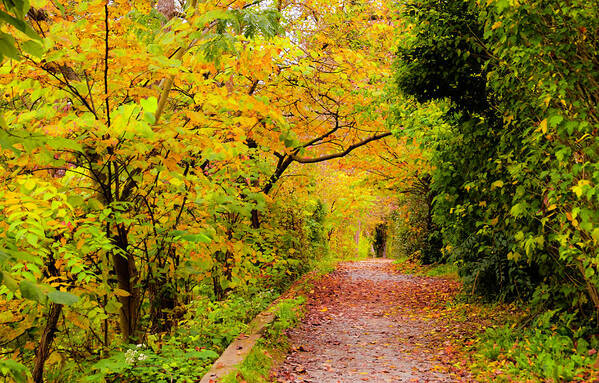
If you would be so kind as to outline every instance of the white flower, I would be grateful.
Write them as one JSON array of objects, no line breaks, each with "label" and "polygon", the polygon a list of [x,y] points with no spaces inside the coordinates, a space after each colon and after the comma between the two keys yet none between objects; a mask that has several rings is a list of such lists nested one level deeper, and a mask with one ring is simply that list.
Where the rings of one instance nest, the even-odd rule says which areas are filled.
[{"label": "white flower", "polygon": [[135,363],[136,355],[138,353],[134,350],[129,349],[125,354],[125,360],[127,364],[132,365]]},{"label": "white flower", "polygon": [[[127,364],[131,365],[135,364],[136,361],[142,361],[147,359],[147,355],[135,349],[130,349],[126,351],[125,356],[125,360]],[[141,344],[137,345],[136,344],[136,348],[141,348],[146,346],[142,344]]]}]

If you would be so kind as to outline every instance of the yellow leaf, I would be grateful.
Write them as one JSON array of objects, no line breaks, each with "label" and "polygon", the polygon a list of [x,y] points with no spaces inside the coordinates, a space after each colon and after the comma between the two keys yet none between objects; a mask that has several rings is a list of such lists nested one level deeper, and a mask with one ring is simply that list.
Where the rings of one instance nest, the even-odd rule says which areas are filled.
[{"label": "yellow leaf", "polygon": [[78,327],[79,328],[86,330],[90,328],[90,326],[86,323],[82,321],[76,316],[73,316],[68,319],[69,323],[70,323]]},{"label": "yellow leaf", "polygon": [[520,259],[521,255],[517,252],[509,252],[507,255],[508,260],[512,260],[516,261]]},{"label": "yellow leaf", "polygon": [[130,293],[122,289],[121,289],[118,288],[113,291],[115,295],[119,296],[124,297],[130,296]]},{"label": "yellow leaf", "polygon": [[547,131],[547,119],[543,119],[539,125],[540,128],[542,133],[545,134]]},{"label": "yellow leaf", "polygon": [[492,30],[494,30],[500,27],[501,27],[502,23],[501,21],[496,21],[492,26]]},{"label": "yellow leaf", "polygon": [[24,183],[25,188],[29,190],[33,190],[34,189],[36,184],[35,185],[35,180],[31,178],[28,178]]}]

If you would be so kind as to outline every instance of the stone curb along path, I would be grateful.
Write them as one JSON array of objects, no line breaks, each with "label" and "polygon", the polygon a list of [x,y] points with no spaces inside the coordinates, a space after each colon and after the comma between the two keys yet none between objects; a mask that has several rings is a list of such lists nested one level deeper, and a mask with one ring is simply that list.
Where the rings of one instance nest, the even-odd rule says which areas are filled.
[{"label": "stone curb along path", "polygon": [[275,318],[274,306],[270,308],[260,314],[250,323],[246,332],[240,335],[234,340],[214,363],[210,371],[203,376],[200,383],[214,383],[226,376],[237,371],[237,367],[242,363],[252,350],[258,340],[262,335],[264,330]]},{"label": "stone curb along path", "polygon": [[295,296],[314,280],[320,277],[317,272],[312,272],[305,275],[297,281],[282,295],[278,298],[265,310],[257,316],[250,322],[246,331],[238,336],[225,350],[217,360],[213,364],[210,370],[201,378],[200,383],[215,383],[230,374],[237,372],[239,367],[250,353],[258,341],[263,335],[265,329],[275,320],[278,303],[285,299]]}]

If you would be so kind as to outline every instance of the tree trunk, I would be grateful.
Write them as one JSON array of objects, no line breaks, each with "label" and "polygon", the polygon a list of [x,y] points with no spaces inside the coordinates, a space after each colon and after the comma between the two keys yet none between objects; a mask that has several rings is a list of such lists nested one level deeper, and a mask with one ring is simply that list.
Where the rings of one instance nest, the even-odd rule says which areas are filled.
[{"label": "tree trunk", "polygon": [[215,265],[212,270],[212,273],[213,291],[215,298],[215,300],[220,301],[224,300],[225,296],[225,292],[220,282],[220,273],[218,273],[217,266]]},{"label": "tree trunk", "polygon": [[177,304],[177,295],[174,286],[169,282],[167,275],[163,272],[159,272],[159,274],[150,281],[148,288],[150,299],[150,317],[152,322],[151,327],[151,332],[154,333],[166,332],[170,330],[172,326],[172,318],[168,314],[172,314]]},{"label": "tree trunk", "polygon": [[[581,261],[578,261],[576,264],[581,275],[586,284],[588,295],[595,308],[595,312],[596,318],[599,322],[599,292],[596,286],[586,276],[585,270],[583,265]],[[599,356],[598,359],[599,361]]]},{"label": "tree trunk", "polygon": [[137,334],[138,311],[140,303],[139,288],[137,287],[138,275],[134,257],[128,251],[128,232],[126,228],[121,225],[116,226],[117,235],[113,238],[117,246],[121,251],[112,253],[112,258],[114,265],[114,271],[117,277],[118,284],[118,288],[126,292],[126,296],[122,294],[118,295],[119,304],[121,304],[119,325],[122,337],[125,342],[133,342]]},{"label": "tree trunk", "polygon": [[[280,158],[274,173],[271,176],[266,183],[262,191],[266,195],[268,195],[274,186],[274,185],[280,178],[285,171],[291,164],[293,161],[293,157],[288,156],[284,158],[282,157]],[[253,209],[251,213],[252,223],[252,228],[259,229],[260,227],[259,213],[257,209]]]},{"label": "tree trunk", "polygon": [[138,289],[134,287],[134,281],[137,277],[137,272],[134,261],[131,255],[124,257],[122,254],[113,254],[114,269],[117,276],[118,284],[119,289],[123,290],[129,294],[128,296],[118,296],[118,299],[121,304],[120,313],[120,328],[123,339],[128,342],[135,337],[137,323],[138,293]]},{"label": "tree trunk", "polygon": [[251,214],[251,227],[254,229],[259,229],[260,227],[259,213],[257,209],[252,209]]},{"label": "tree trunk", "polygon": [[57,325],[63,306],[62,304],[51,303],[50,310],[47,322],[42,334],[36,353],[35,361],[32,375],[34,383],[43,383],[44,366],[46,361],[50,354],[50,349],[54,339],[57,329]]},{"label": "tree trunk", "polygon": [[177,13],[177,7],[174,0],[158,0],[155,6],[155,9],[162,14],[169,20],[173,18]]},{"label": "tree trunk", "polygon": [[[42,333],[36,353],[32,375],[34,383],[43,383],[43,379],[45,362],[50,355],[50,351],[55,335],[59,318],[62,311],[63,305],[54,303],[51,303],[46,325]],[[54,254],[50,253],[46,264],[49,275],[53,277],[58,277],[60,274],[55,263]],[[58,236],[55,240],[59,240]]]},{"label": "tree trunk", "polygon": [[[218,302],[224,300],[228,292],[230,292],[232,288],[223,288],[220,277],[223,276],[230,283],[232,279],[233,266],[233,253],[228,250],[224,252],[219,251],[214,254],[215,265],[214,265],[212,270],[213,290],[215,298]],[[229,239],[233,238],[229,232]]]},{"label": "tree trunk", "polygon": [[361,221],[358,221],[358,226],[355,233],[354,239],[356,246],[356,254],[360,255],[359,254],[360,235],[361,233]]}]

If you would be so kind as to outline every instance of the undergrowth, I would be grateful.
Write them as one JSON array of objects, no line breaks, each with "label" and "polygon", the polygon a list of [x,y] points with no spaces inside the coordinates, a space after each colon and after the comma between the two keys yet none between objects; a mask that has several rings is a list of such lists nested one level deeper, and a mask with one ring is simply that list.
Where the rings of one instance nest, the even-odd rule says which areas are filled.
[{"label": "undergrowth", "polygon": [[[599,336],[595,327],[587,324],[581,324],[575,312],[570,313],[557,310],[549,310],[538,312],[531,312],[531,307],[521,304],[509,304],[485,301],[470,291],[463,291],[451,299],[443,309],[437,312],[453,330],[444,335],[457,346],[466,364],[459,364],[470,370],[477,381],[484,382],[544,382],[553,383],[574,381],[583,382],[599,382]],[[396,270],[407,274],[458,279],[455,265],[423,265],[404,258],[396,261]]]},{"label": "undergrowth", "polygon": [[599,346],[599,338],[594,329],[579,326],[572,322],[576,315],[552,310],[539,315],[531,324],[519,327],[516,323],[488,328],[478,339],[472,349],[474,361],[472,368],[481,381],[511,382],[561,382],[570,381],[593,382],[599,380],[597,350]]},{"label": "undergrowth", "polygon": [[419,262],[408,257],[402,257],[395,260],[396,270],[403,273],[423,276],[447,278],[452,279],[458,279],[457,266],[452,263],[441,263],[426,265],[424,265]]},{"label": "undergrowth", "polygon": [[[212,301],[205,294],[201,294],[189,304],[178,325],[171,334],[148,335],[139,345],[130,345],[114,352],[88,367],[93,373],[84,378],[85,382],[162,383],[179,383],[196,382],[209,370],[214,362],[232,341],[240,334],[246,331],[251,320],[268,307],[281,293],[283,289],[266,289],[254,288],[239,294],[232,294],[223,301]],[[285,299],[278,304],[275,321],[268,327],[265,338],[268,343],[261,344],[250,354],[240,369],[247,382],[260,382],[252,377],[267,376],[263,366],[270,366],[271,362],[265,363],[265,355],[271,355],[286,348],[284,330],[294,325],[297,321],[299,308],[305,299],[300,296],[294,299]],[[309,268],[317,276],[326,274],[334,270],[339,259],[330,253],[311,261]],[[299,278],[295,285],[292,294],[306,290],[312,282],[312,277],[303,279]],[[62,377],[68,376],[73,381],[78,380],[77,371],[63,370],[57,373]],[[48,378],[53,379],[53,371],[49,371]]]},{"label": "undergrowth", "polygon": [[[278,294],[272,290],[246,296],[232,295],[222,302],[212,302],[203,296],[190,304],[184,317],[172,335],[149,335],[142,344],[133,345],[114,353],[108,358],[102,359],[90,367],[94,373],[86,378],[85,382],[125,382],[148,383],[195,382],[208,371],[212,364],[232,341],[247,328],[248,323],[274,300]],[[62,377],[66,373],[61,370]]]},{"label": "undergrowth", "polygon": [[287,329],[294,327],[301,318],[302,314],[301,308],[306,299],[302,295],[295,298],[282,300],[277,307],[274,321],[265,329],[263,337],[259,340],[241,365],[236,373],[230,374],[223,379],[222,383],[235,383],[239,382],[254,383],[266,383],[270,382],[269,375],[271,368],[276,361],[283,358],[289,346],[287,337],[285,333]]}]

